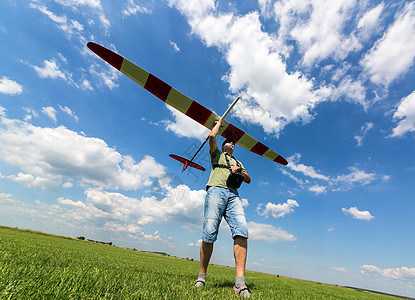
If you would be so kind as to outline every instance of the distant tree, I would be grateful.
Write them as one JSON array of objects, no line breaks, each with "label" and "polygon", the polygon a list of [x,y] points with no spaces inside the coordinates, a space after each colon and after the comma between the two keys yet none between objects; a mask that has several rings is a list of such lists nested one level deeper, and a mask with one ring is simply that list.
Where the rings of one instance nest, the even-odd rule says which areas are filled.
[{"label": "distant tree", "polygon": [[75,239],[84,240],[85,240],[85,237],[84,236],[80,236]]}]

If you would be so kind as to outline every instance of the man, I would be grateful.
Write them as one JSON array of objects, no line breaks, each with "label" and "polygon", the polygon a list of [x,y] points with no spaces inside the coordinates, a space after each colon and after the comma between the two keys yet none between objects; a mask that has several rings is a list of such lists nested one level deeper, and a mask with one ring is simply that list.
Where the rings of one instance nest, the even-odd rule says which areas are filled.
[{"label": "man", "polygon": [[222,151],[219,150],[216,139],[221,123],[219,120],[210,133],[209,138],[210,153],[212,165],[212,169],[209,180],[207,184],[207,194],[205,200],[204,217],[202,243],[200,249],[200,271],[199,276],[195,284],[197,288],[205,285],[207,268],[213,251],[213,245],[216,240],[220,223],[223,216],[229,225],[234,241],[234,252],[236,275],[234,293],[242,296],[246,298],[250,297],[249,291],[245,284],[245,269],[247,253],[247,248],[248,230],[243,208],[237,190],[238,187],[228,181],[230,174],[234,173],[235,177],[240,177],[241,181],[247,183],[251,183],[251,178],[241,163],[232,157],[235,147],[235,140],[231,138],[226,139],[222,145]]}]

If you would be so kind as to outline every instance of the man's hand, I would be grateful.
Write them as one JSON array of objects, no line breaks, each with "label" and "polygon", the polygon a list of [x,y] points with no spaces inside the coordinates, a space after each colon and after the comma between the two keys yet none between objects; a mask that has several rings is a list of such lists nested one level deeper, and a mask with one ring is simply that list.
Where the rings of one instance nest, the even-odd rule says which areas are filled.
[{"label": "man's hand", "polygon": [[240,167],[236,166],[232,166],[231,169],[232,169],[232,173],[240,173],[242,169]]},{"label": "man's hand", "polygon": [[232,173],[239,173],[243,176],[243,180],[244,182],[249,184],[251,181],[250,175],[244,170],[241,170],[243,169],[237,166],[232,166],[231,169]]}]

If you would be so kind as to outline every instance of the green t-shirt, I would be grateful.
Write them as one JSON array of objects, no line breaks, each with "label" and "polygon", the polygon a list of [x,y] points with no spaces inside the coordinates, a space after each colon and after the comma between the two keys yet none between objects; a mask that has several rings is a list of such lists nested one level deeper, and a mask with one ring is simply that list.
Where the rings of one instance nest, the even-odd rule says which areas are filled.
[{"label": "green t-shirt", "polygon": [[[226,160],[225,155],[227,155],[229,160],[230,166],[237,166],[236,159],[225,152],[222,152],[218,149],[216,149],[213,154],[211,154],[212,171],[211,171],[208,183],[207,184],[207,188],[213,186],[221,187],[229,189],[236,191],[235,189],[230,188],[225,184],[230,174],[230,170],[226,168],[222,168],[218,167],[214,168],[213,165],[217,164],[224,165],[228,165]],[[242,170],[245,170],[241,162],[238,161]]]}]

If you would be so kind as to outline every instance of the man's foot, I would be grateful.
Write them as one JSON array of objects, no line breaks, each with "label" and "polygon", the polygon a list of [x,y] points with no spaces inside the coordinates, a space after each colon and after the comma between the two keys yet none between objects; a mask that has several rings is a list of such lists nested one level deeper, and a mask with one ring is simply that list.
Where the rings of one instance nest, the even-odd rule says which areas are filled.
[{"label": "man's foot", "polygon": [[250,294],[248,289],[246,285],[243,285],[238,287],[234,286],[233,289],[234,293],[237,295],[239,295],[243,297],[244,298],[250,298]]},{"label": "man's foot", "polygon": [[194,285],[194,286],[198,288],[200,287],[204,287],[205,285],[205,280],[200,278],[198,278]]}]

